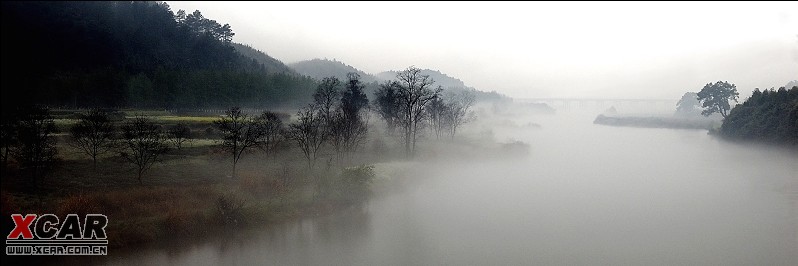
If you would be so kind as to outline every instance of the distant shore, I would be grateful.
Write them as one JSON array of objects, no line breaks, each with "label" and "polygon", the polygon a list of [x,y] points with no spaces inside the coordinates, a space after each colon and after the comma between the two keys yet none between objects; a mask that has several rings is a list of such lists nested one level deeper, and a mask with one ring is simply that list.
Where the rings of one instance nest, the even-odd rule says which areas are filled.
[{"label": "distant shore", "polygon": [[645,117],[641,116],[612,116],[598,115],[593,123],[597,124],[613,126],[636,127],[651,128],[663,128],[686,129],[697,129],[710,130],[720,126],[721,122],[708,118],[690,118],[668,117],[663,117],[649,116]]}]

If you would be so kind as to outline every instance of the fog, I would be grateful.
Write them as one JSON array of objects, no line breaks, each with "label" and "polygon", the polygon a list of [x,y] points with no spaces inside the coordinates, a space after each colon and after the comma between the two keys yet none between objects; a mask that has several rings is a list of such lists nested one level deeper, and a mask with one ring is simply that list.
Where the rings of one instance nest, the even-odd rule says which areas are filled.
[{"label": "fog", "polygon": [[[14,177],[32,176],[29,190],[21,178],[8,179],[2,205],[13,212],[102,213],[109,221],[110,256],[55,256],[35,258],[28,263],[71,265],[769,265],[798,265],[798,150],[795,145],[796,90],[760,91],[746,103],[754,88],[776,88],[798,81],[798,2],[783,3],[583,3],[392,2],[388,3],[168,2],[172,10],[201,11],[203,16],[161,16],[169,13],[161,4],[100,5],[86,17],[52,16],[76,25],[101,16],[97,29],[110,27],[113,38],[155,31],[153,47],[125,38],[118,39],[122,64],[98,72],[55,68],[41,77],[22,75],[14,83],[37,79],[37,93],[54,95],[52,103],[67,103],[74,92],[73,104],[19,108],[20,119],[4,125],[4,166],[12,148]],[[236,53],[230,42],[245,44],[287,63],[318,58],[335,59],[329,69],[357,68],[371,74],[393,70],[396,82],[365,82],[357,73],[343,77],[310,78],[246,47]],[[138,25],[116,32],[127,20],[107,19],[121,16],[157,18],[164,31]],[[107,102],[114,110],[84,110],[79,100],[90,103],[118,97],[123,105]],[[98,157],[97,145],[80,142],[102,134],[106,154]],[[46,33],[49,24],[31,23],[34,32]],[[159,51],[174,39],[191,41]],[[98,30],[85,38],[89,43],[106,33]],[[738,109],[728,109],[728,98],[745,105]],[[52,93],[61,83],[69,85],[63,93]],[[35,13],[21,8],[14,18]],[[458,86],[439,86],[445,77]],[[95,91],[111,92],[91,100]],[[100,91],[106,83],[120,86]],[[424,73],[435,73],[438,83]]]},{"label": "fog", "polygon": [[285,2],[168,2],[174,11],[200,9],[205,16],[231,25],[236,34],[234,41],[251,45],[286,63],[317,58],[336,59],[370,73],[403,69],[410,65],[439,70],[448,75],[462,79],[469,86],[488,91],[493,90],[518,98],[554,97],[678,99],[685,91],[697,91],[706,83],[723,80],[737,84],[743,99],[755,88],[777,88],[796,78],[798,71],[798,4],[794,2],[660,2],[656,3],[598,2],[441,2],[423,3],[391,2],[376,3],[342,2],[309,3]]},{"label": "fog", "polygon": [[110,265],[171,264],[278,265],[601,265],[795,265],[798,259],[798,152],[776,148],[727,142],[708,135],[705,130],[683,130],[612,127],[592,124],[595,113],[576,110],[550,115],[534,115],[506,112],[501,116],[491,116],[487,106],[481,106],[483,119],[465,126],[463,133],[469,141],[505,143],[521,141],[529,145],[528,153],[509,151],[493,152],[463,145],[431,144],[428,138],[418,160],[377,163],[378,180],[391,180],[367,203],[326,216],[308,218],[264,228],[230,233],[225,236],[204,241],[115,255]]}]

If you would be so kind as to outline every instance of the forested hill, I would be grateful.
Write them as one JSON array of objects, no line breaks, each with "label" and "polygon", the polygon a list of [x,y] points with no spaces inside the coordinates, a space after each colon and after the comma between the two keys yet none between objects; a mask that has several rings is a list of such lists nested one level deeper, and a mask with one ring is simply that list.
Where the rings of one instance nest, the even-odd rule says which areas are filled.
[{"label": "forested hill", "polygon": [[[362,80],[366,86],[365,90],[369,96],[379,88],[379,83],[389,80],[395,80],[398,71],[387,71],[372,75],[337,60],[317,59],[312,59],[289,64],[289,66],[299,74],[309,76],[317,80],[332,76],[336,77],[341,80],[347,80],[347,73],[356,73],[360,75]],[[449,76],[437,70],[423,69],[421,73],[424,75],[428,75],[435,81],[434,86],[440,85],[449,92],[456,93],[463,91],[469,91],[473,93],[478,101],[507,101],[511,98],[493,91],[487,92],[466,86],[462,80]]]},{"label": "forested hill", "polygon": [[[479,90],[473,87],[466,86],[462,80],[447,75],[438,70],[426,69],[422,69],[421,74],[427,75],[435,81],[434,85],[436,86],[440,85],[445,89],[451,92],[470,91],[475,94],[477,101],[507,101],[511,99],[507,96],[494,91],[490,91],[490,92]],[[385,71],[374,75],[380,80],[386,80],[395,79],[396,75],[399,71]]]},{"label": "forested hill", "polygon": [[[320,80],[326,77],[334,76],[341,80],[347,80],[347,73],[358,73],[361,77],[361,81],[368,83],[378,81],[374,76],[337,60],[317,59],[313,59],[311,60],[306,60],[289,64],[291,68],[300,74],[308,76]],[[395,76],[391,78],[392,80]]]},{"label": "forested hill", "polygon": [[792,145],[798,145],[798,85],[788,89],[782,87],[777,90],[772,89],[761,91],[757,88],[748,99],[742,104],[735,106],[724,120],[719,133],[725,137],[738,140],[758,141]]},{"label": "forested hill", "polygon": [[253,59],[258,63],[263,65],[265,69],[266,73],[275,74],[275,73],[290,74],[297,74],[295,71],[280,61],[270,56],[265,53],[250,46],[245,44],[235,43],[231,43],[237,52],[246,57]]},{"label": "forested hill", "polygon": [[277,105],[300,105],[309,99],[316,85],[314,80],[294,74],[285,65],[263,54],[233,43],[234,33],[231,26],[203,17],[200,11],[188,13],[181,11],[173,12],[166,3],[152,2],[2,2],[2,102],[4,110],[23,104],[37,103],[57,107],[95,107],[201,108],[239,105],[246,107],[261,107]]}]

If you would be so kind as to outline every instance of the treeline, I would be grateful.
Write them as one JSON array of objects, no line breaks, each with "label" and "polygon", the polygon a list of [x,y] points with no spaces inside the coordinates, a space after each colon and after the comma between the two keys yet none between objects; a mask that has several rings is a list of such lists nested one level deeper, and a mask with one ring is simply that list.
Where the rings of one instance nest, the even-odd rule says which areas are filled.
[{"label": "treeline", "polygon": [[158,2],[2,2],[2,102],[4,111],[23,105],[42,104],[53,107],[95,107],[202,108],[238,105],[260,108],[283,104],[295,106],[309,98],[317,84],[314,80],[293,74],[279,61],[245,56],[234,47],[232,41],[234,33],[229,25],[203,17],[200,11],[189,13],[183,11],[173,12],[166,3]]},{"label": "treeline", "polygon": [[[396,74],[396,79],[382,83],[375,99],[370,102],[358,74],[350,73],[344,81],[332,76],[324,78],[313,93],[311,103],[299,110],[292,121],[277,113],[268,110],[256,115],[247,114],[238,107],[229,107],[224,116],[213,121],[214,128],[220,133],[221,145],[232,157],[234,178],[236,174],[236,166],[244,153],[257,147],[268,154],[280,147],[292,146],[298,148],[306,159],[308,168],[312,170],[323,149],[334,151],[336,162],[345,166],[350,156],[360,149],[368,137],[370,112],[374,112],[386,122],[387,129],[403,143],[405,155],[411,157],[415,153],[419,137],[427,131],[439,138],[446,136],[454,137],[460,127],[476,118],[470,109],[474,103],[474,95],[469,93],[445,93],[440,86],[434,87],[435,81],[414,66]],[[166,128],[146,117],[125,118],[111,111],[97,108],[78,116],[76,123],[69,128],[68,144],[92,159],[95,170],[98,158],[104,154],[115,154],[135,166],[137,179],[140,183],[147,172],[170,149],[180,149],[184,143],[192,139],[192,131],[186,124],[179,124]],[[49,173],[59,160],[55,137],[56,129],[53,116],[49,108],[42,106],[32,106],[15,110],[11,113],[4,113],[0,129],[0,144],[4,174],[14,164],[21,174],[30,178],[32,187],[36,188],[40,180]]]},{"label": "treeline", "polygon": [[731,139],[757,141],[798,145],[798,85],[789,89],[782,87],[777,90],[771,89],[761,90],[755,89],[750,97],[744,103],[734,107],[725,119],[719,131],[720,135]]}]

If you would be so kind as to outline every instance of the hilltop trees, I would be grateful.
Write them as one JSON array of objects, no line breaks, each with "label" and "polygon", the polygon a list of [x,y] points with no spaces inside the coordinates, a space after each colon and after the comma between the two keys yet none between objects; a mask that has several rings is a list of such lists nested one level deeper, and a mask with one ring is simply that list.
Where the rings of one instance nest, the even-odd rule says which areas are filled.
[{"label": "hilltop trees", "polygon": [[728,113],[731,108],[729,102],[731,100],[737,102],[739,93],[737,91],[736,86],[725,81],[719,81],[715,83],[709,83],[704,86],[701,91],[697,93],[697,100],[701,101],[702,105],[705,109],[701,115],[708,116],[714,113],[720,113],[725,119],[728,115]]},{"label": "hilltop trees", "polygon": [[222,25],[213,20],[208,19],[203,16],[199,10],[196,10],[192,13],[187,15],[184,10],[179,10],[174,17],[179,26],[189,28],[187,29],[199,36],[207,36],[225,43],[230,43],[234,34],[229,24]]}]

